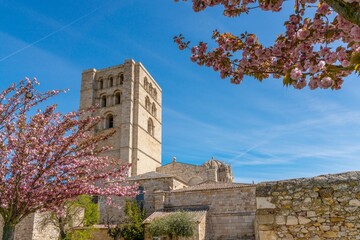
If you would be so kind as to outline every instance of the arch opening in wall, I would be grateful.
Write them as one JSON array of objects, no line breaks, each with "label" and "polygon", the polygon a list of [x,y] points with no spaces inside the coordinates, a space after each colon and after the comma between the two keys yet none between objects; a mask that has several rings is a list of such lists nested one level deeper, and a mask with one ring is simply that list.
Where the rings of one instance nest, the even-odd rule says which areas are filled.
[{"label": "arch opening in wall", "polygon": [[147,78],[148,77],[144,77],[144,87],[146,91],[148,90],[148,86],[149,84]]},{"label": "arch opening in wall", "polygon": [[119,76],[119,84],[122,85],[123,85],[124,80],[124,76],[123,73],[120,73]]},{"label": "arch opening in wall", "polygon": [[156,101],[157,99],[157,91],[154,87],[153,96],[153,97]]},{"label": "arch opening in wall", "polygon": [[192,178],[191,178],[188,183],[188,185],[193,186],[193,185],[197,185],[203,182],[203,179],[197,176],[196,176]]},{"label": "arch opening in wall", "polygon": [[150,99],[147,95],[145,98],[145,106],[146,110],[150,111],[151,106]]},{"label": "arch opening in wall", "polygon": [[121,93],[120,92],[116,92],[114,96],[115,98],[115,104],[120,104],[121,102]]},{"label": "arch opening in wall", "polygon": [[113,128],[114,126],[114,116],[112,114],[108,114],[105,119],[105,128],[108,129]]},{"label": "arch opening in wall", "polygon": [[154,136],[154,124],[152,119],[150,117],[148,120],[148,128],[147,126],[148,130],[147,128],[149,134],[152,136]]},{"label": "arch opening in wall", "polygon": [[152,94],[153,88],[151,82],[149,85],[149,91],[148,89],[149,92],[151,96]]},{"label": "arch opening in wall", "polygon": [[114,81],[113,83],[113,78],[111,75],[109,78],[109,87],[113,87],[114,83],[113,85]]},{"label": "arch opening in wall", "polygon": [[107,99],[105,95],[101,97],[100,106],[102,107],[106,107],[107,105]]},{"label": "arch opening in wall", "polygon": [[156,108],[155,103],[152,103],[151,112],[154,117],[156,117],[156,113],[157,109]]},{"label": "arch opening in wall", "polygon": [[103,79],[99,79],[99,89],[103,89],[104,87],[104,83]]}]

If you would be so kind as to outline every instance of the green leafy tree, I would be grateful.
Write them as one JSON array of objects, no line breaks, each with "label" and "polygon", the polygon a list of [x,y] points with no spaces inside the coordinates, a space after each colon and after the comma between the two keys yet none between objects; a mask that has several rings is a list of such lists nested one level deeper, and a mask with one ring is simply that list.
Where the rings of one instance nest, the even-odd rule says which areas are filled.
[{"label": "green leafy tree", "polygon": [[[71,231],[71,228],[82,226],[88,227],[93,225],[97,223],[99,216],[97,204],[92,202],[92,197],[87,195],[79,195],[76,200],[64,202],[63,206],[56,212],[52,212],[43,219],[42,224],[44,227],[49,224],[53,225],[59,229],[59,240],[71,239],[75,239],[80,240],[80,237],[75,237],[76,234],[80,236],[80,235]],[[82,231],[82,235],[87,235],[82,239],[87,239],[86,236],[89,235],[92,230],[90,229]],[[81,216],[83,212],[83,217]]]},{"label": "green leafy tree", "polygon": [[177,239],[180,237],[190,237],[194,235],[195,231],[195,220],[191,217],[189,213],[185,212],[177,212],[161,218],[156,219],[152,222],[151,222],[147,228],[148,233],[155,237],[163,236],[167,236],[171,239]]},{"label": "green leafy tree", "polygon": [[125,210],[126,220],[123,229],[123,237],[128,240],[140,240],[144,239],[144,227],[142,222],[144,221],[145,216],[145,212],[143,208],[139,207],[138,203],[135,201],[131,201],[127,200],[125,206]]},{"label": "green leafy tree", "polygon": [[110,224],[108,224],[109,228],[108,231],[108,235],[114,239],[114,240],[118,240],[122,237],[127,240],[140,240],[144,239],[144,228],[142,223],[145,217],[145,211],[138,205],[136,201],[126,200],[124,211],[125,217],[122,222],[118,224],[114,227],[110,227]]}]

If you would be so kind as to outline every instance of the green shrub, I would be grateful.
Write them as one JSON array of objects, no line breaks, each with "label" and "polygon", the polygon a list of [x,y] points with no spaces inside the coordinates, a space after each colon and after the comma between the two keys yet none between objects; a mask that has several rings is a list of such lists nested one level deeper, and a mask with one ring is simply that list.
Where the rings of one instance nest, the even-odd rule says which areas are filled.
[{"label": "green shrub", "polygon": [[179,237],[190,237],[194,235],[195,231],[195,222],[188,212],[176,212],[164,217],[156,219],[148,225],[147,230],[152,237],[168,236],[171,239]]}]

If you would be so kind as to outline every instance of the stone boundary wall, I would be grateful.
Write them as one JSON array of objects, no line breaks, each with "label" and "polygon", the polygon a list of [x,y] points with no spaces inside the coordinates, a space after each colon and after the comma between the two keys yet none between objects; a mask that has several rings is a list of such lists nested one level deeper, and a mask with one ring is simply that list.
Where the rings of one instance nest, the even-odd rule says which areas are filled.
[{"label": "stone boundary wall", "polygon": [[[213,240],[232,240],[236,239],[247,240],[253,240],[255,235],[254,231],[255,209],[256,211],[255,200],[255,185],[241,187],[217,189],[207,189],[192,191],[171,192],[162,197],[164,193],[158,192],[155,197],[158,201],[162,201],[163,207],[165,209],[179,209],[208,207],[208,213],[206,223],[206,239]],[[159,207],[161,203],[155,204]]]},{"label": "stone boundary wall", "polygon": [[258,184],[256,190],[256,205],[257,205],[255,226],[256,240],[274,240],[279,239],[290,240],[294,239],[301,240],[340,239],[344,240],[351,239],[360,239],[360,172],[348,172],[343,174],[326,175],[305,179],[306,178],[274,182],[267,182]]},{"label": "stone boundary wall", "polygon": [[[58,238],[59,232],[57,228],[51,224],[49,224],[44,226],[43,227],[41,223],[43,218],[47,213],[36,212],[31,214],[23,219],[21,222],[16,225],[15,230],[15,240],[57,240]],[[0,215],[0,240],[2,239],[3,221],[2,217]]]}]

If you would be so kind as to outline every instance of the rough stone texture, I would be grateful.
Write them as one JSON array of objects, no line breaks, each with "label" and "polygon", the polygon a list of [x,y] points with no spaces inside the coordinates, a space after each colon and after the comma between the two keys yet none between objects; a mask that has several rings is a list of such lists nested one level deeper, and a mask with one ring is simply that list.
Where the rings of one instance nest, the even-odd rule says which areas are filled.
[{"label": "rough stone texture", "polygon": [[[46,213],[42,213],[36,212],[38,213],[31,214],[25,218],[16,226],[15,231],[15,240],[56,240],[58,239],[58,230],[53,226],[49,224],[49,225],[42,226],[41,222],[43,218]],[[1,216],[0,217],[0,237],[1,239],[3,228],[3,220]]]},{"label": "rough stone texture", "polygon": [[[93,115],[105,117],[103,121],[95,130],[95,134],[104,131],[108,128],[108,122],[106,118],[113,115],[113,126],[117,131],[111,138],[101,144],[105,146],[111,145],[112,149],[103,154],[122,160],[123,163],[132,163],[131,175],[133,176],[154,170],[161,165],[162,106],[162,90],[141,63],[137,63],[132,60],[127,60],[123,64],[99,70],[93,69],[86,70],[82,74],[82,80],[80,100],[80,109],[85,109],[93,105],[99,105],[100,109]],[[152,121],[154,128],[149,131],[148,122]],[[116,97],[119,92],[120,96],[120,102],[118,102]],[[153,105],[156,109],[156,113],[152,110]],[[146,102],[146,97],[149,101],[150,106]],[[103,103],[106,98],[106,104]]]},{"label": "rough stone texture", "polygon": [[[274,182],[261,183],[256,186],[256,198],[258,202],[256,214],[256,234],[258,240],[287,239],[310,239],[314,240],[319,239],[360,239],[360,172],[350,172],[346,173],[333,175],[324,175],[307,179],[297,179]],[[268,220],[275,218],[275,221]]]},{"label": "rough stone texture", "polygon": [[156,171],[161,173],[168,174],[174,176],[188,185],[191,186],[199,184],[206,182],[232,182],[233,178],[231,167],[225,163],[218,160],[212,158],[200,166],[188,164],[177,162],[174,159],[173,162],[163,166],[157,168]]},{"label": "rough stone texture", "polygon": [[[175,190],[168,192],[155,192],[155,198],[159,201],[163,199],[162,210],[171,209],[208,209],[208,213],[206,225],[206,239],[254,239],[254,222],[256,205],[255,204],[255,188],[253,185],[243,186],[233,185],[237,187],[219,188],[206,188],[194,190],[189,189]],[[160,205],[158,202],[157,204],[158,208]]]},{"label": "rough stone texture", "polygon": [[[96,104],[101,107],[92,115],[105,118],[95,129],[94,134],[98,134],[109,129],[109,116],[113,116],[113,127],[117,132],[110,138],[99,145],[113,147],[102,154],[118,159],[123,163],[131,163],[131,177],[154,170],[161,165],[162,108],[162,90],[141,63],[137,63],[132,60],[127,60],[123,64],[99,70],[93,69],[86,70],[82,74],[82,81],[80,99],[80,109],[85,109]],[[106,223],[106,220],[109,216],[109,209],[102,204],[100,206],[100,223]],[[121,218],[121,211],[114,209],[110,214],[114,222],[117,219]],[[119,199],[113,199],[114,202],[123,202]],[[149,121],[153,123],[153,128],[149,125]],[[120,93],[120,101],[116,96]]]}]

